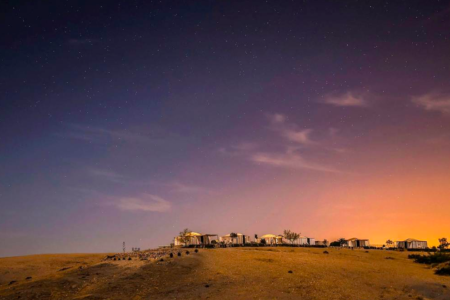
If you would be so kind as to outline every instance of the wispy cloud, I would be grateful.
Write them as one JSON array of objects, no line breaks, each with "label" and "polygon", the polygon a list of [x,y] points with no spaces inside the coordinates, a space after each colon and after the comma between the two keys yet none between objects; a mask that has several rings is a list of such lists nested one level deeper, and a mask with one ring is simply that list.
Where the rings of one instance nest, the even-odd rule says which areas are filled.
[{"label": "wispy cloud", "polygon": [[116,206],[119,209],[125,211],[134,211],[155,212],[168,212],[171,208],[171,203],[168,201],[158,196],[150,194],[142,194],[138,197],[127,197],[121,198],[117,201]]},{"label": "wispy cloud", "polygon": [[182,183],[177,181],[172,181],[174,182],[164,183],[152,182],[151,184],[159,185],[162,186],[167,187],[167,191],[172,193],[189,194],[210,194],[214,193],[213,190],[209,189],[205,187],[194,185]]},{"label": "wispy cloud", "polygon": [[268,117],[271,122],[275,124],[282,124],[286,122],[287,118],[282,114],[276,113],[274,114],[269,114]]},{"label": "wispy cloud", "polygon": [[368,106],[368,104],[366,100],[360,95],[355,95],[355,94],[351,92],[347,92],[347,93],[337,96],[330,95],[326,96],[324,101],[322,102],[336,106],[343,107],[364,107]]},{"label": "wispy cloud", "polygon": [[[274,152],[261,149],[265,145],[255,145],[251,143],[245,143],[242,147],[238,147],[221,148],[220,152],[232,156],[239,156],[259,165],[264,165],[278,168],[304,170],[310,170],[314,171],[332,173],[349,174],[348,172],[344,172],[324,164],[314,162],[305,158],[300,152],[306,150],[311,147],[315,147],[316,149],[327,148],[322,142],[313,141],[310,137],[313,130],[309,128],[305,129],[299,129],[296,123],[290,122],[288,117],[279,113],[265,115],[270,123],[269,129],[277,133],[285,140],[285,144],[277,145],[279,150],[279,145],[286,150]],[[330,139],[339,131],[333,127],[330,131]]]},{"label": "wispy cloud", "polygon": [[309,144],[313,143],[310,138],[310,135],[312,131],[312,129],[297,130],[286,129],[282,131],[282,135],[287,139],[290,141],[297,143],[304,144]]},{"label": "wispy cloud", "polygon": [[447,115],[450,115],[450,96],[448,95],[439,94],[435,93],[431,93],[427,94],[412,98],[412,102],[420,106],[426,110],[431,111],[437,111]]},{"label": "wispy cloud", "polygon": [[292,142],[306,145],[307,144],[311,144],[315,143],[310,139],[311,132],[312,134],[312,129],[298,129],[296,124],[287,122],[288,118],[284,115],[277,113],[275,114],[268,114],[268,118],[271,124],[271,129],[277,132],[284,138]]},{"label": "wispy cloud", "polygon": [[295,169],[305,169],[323,172],[334,173],[343,173],[343,172],[327,166],[311,162],[306,160],[301,156],[291,152],[282,154],[262,153],[257,153],[251,156],[251,160],[256,163],[268,165],[274,167],[286,168]]}]

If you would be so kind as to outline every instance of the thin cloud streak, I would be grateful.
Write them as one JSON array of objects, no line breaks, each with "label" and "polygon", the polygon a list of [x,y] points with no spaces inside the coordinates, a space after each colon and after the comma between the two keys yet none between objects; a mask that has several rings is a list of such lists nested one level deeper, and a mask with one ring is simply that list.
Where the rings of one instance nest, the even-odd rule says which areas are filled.
[{"label": "thin cloud streak", "polygon": [[312,131],[312,129],[306,129],[297,131],[295,130],[285,129],[282,133],[283,136],[290,141],[297,143],[304,144],[311,144],[313,143],[309,137]]},{"label": "thin cloud streak", "polygon": [[153,184],[160,185],[168,188],[168,192],[186,194],[212,194],[215,192],[207,188],[199,186],[186,184],[176,181],[175,182],[165,183],[151,183]]},{"label": "thin cloud streak", "polygon": [[369,106],[367,102],[364,98],[360,96],[355,96],[352,92],[348,92],[344,94],[339,96],[327,96],[324,101],[324,103],[340,107],[364,107]]},{"label": "thin cloud streak", "polygon": [[314,144],[314,142],[309,138],[313,130],[311,129],[297,129],[296,125],[292,123],[287,123],[288,118],[282,114],[276,113],[268,115],[268,118],[271,124],[271,129],[277,132],[284,138],[291,142],[307,145],[308,144]]},{"label": "thin cloud streak", "polygon": [[171,208],[171,203],[168,201],[156,195],[148,194],[142,194],[138,197],[127,197],[119,199],[116,205],[117,208],[124,211],[134,211],[155,212],[168,212]]},{"label": "thin cloud streak", "polygon": [[250,159],[254,162],[258,164],[263,164],[274,167],[294,169],[305,169],[317,171],[321,172],[334,173],[345,173],[330,167],[322,165],[309,162],[299,155],[294,153],[280,154],[261,153],[257,153],[252,155]]},{"label": "thin cloud streak", "polygon": [[428,111],[436,111],[441,112],[441,113],[446,115],[450,115],[450,96],[446,95],[429,93],[421,96],[415,97],[412,98],[412,102],[423,108]]}]

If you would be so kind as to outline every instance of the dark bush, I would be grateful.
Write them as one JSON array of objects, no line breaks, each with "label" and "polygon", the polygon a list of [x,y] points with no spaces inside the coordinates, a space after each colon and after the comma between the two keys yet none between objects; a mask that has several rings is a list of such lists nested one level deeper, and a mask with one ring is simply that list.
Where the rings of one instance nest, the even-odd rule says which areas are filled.
[{"label": "dark bush", "polygon": [[200,251],[197,249],[195,249],[195,253],[198,253]]},{"label": "dark bush", "polygon": [[176,254],[180,257],[181,256],[181,252],[179,252]]},{"label": "dark bush", "polygon": [[442,275],[450,275],[450,264],[446,264],[446,265],[439,267],[438,268],[435,272],[435,274]]},{"label": "dark bush", "polygon": [[438,264],[450,261],[450,255],[438,252],[436,252],[436,253],[424,255],[413,254],[408,256],[409,259],[414,259],[415,262],[425,264]]},{"label": "dark bush", "polygon": [[188,251],[186,251],[186,255],[189,255],[191,253]]},{"label": "dark bush", "polygon": [[424,249],[406,249],[407,251],[412,252],[437,252],[437,249],[430,248],[426,248]]}]

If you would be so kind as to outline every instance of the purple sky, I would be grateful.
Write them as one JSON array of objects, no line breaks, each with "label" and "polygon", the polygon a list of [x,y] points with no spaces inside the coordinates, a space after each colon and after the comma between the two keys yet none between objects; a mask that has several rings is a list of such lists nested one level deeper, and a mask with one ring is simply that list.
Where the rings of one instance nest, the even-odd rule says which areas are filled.
[{"label": "purple sky", "polygon": [[448,1],[419,1],[229,1],[161,2],[137,1],[52,1],[44,3],[17,1],[1,4],[0,91],[0,256],[63,252],[121,252],[122,242],[143,248],[169,244],[177,233],[187,227],[197,232],[211,233],[280,234],[285,228],[319,239],[359,236],[381,244],[388,239],[423,238],[436,245],[438,237],[449,235],[448,227],[450,162],[450,7]]}]

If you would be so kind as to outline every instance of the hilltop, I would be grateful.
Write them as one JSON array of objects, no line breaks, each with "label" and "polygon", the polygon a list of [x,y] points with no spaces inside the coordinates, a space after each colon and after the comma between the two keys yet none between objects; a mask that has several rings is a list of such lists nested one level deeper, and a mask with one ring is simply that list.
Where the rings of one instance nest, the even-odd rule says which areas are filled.
[{"label": "hilltop", "polygon": [[202,249],[198,253],[194,253],[191,248],[189,256],[182,250],[182,256],[166,257],[153,260],[128,259],[117,261],[106,259],[106,254],[41,255],[0,259],[0,299],[7,299],[63,299],[202,299],[209,298],[232,299],[300,299],[450,299],[450,277],[435,275],[432,269],[407,259],[407,253],[395,251],[301,248],[265,247],[253,248]]}]

